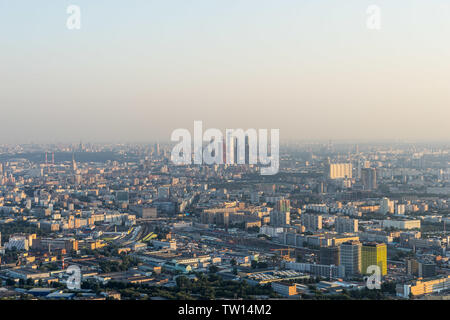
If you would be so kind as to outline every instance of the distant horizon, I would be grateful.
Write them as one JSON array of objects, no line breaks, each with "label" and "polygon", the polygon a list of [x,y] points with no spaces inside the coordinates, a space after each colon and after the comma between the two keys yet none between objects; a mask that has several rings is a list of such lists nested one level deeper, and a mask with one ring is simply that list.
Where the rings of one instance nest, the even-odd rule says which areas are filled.
[{"label": "distant horizon", "polygon": [[[292,139],[282,139],[280,136],[280,142],[283,144],[297,143],[310,144],[328,144],[330,143],[334,145],[360,145],[383,144],[389,145],[394,144],[446,144],[450,143],[450,139],[446,140],[427,140],[393,139],[384,139],[362,140],[332,139],[327,140],[325,139],[312,139],[308,140],[300,139],[296,140]],[[158,143],[159,144],[172,144],[176,143],[169,140],[156,140],[128,141],[124,140],[120,141],[102,141],[88,140],[81,143],[85,146],[90,144],[94,145],[150,145]],[[68,146],[70,145],[75,146],[80,144],[80,141],[76,141],[40,142],[30,142],[6,143],[0,142],[0,146],[20,146],[35,145],[39,146],[44,145],[61,145]]]}]

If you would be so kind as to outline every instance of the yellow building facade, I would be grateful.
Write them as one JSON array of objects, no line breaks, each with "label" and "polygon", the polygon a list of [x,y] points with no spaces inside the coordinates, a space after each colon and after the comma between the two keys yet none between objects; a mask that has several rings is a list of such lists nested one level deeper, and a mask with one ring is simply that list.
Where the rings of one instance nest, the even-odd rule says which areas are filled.
[{"label": "yellow building facade", "polygon": [[372,265],[376,265],[380,267],[381,271],[381,275],[383,276],[387,274],[387,248],[386,244],[382,243],[383,244],[375,243],[367,243],[362,246],[361,253],[361,259],[362,273],[367,274],[368,267]]}]

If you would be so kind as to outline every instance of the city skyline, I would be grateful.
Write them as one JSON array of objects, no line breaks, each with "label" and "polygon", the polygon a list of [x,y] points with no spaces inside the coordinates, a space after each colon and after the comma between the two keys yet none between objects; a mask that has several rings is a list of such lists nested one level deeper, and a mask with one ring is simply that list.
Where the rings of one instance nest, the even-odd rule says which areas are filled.
[{"label": "city skyline", "polygon": [[[79,142],[71,145],[40,145],[0,146],[0,299],[25,300],[172,300],[198,299],[205,303],[212,300],[233,299],[264,301],[268,306],[288,297],[290,304],[312,300],[400,300],[447,299],[450,280],[450,238],[447,227],[450,222],[450,146],[410,145],[291,145],[281,153],[277,174],[261,175],[265,163],[251,164],[249,158],[243,163],[197,163],[179,165],[171,159],[172,146],[158,143],[143,145],[105,145]],[[168,311],[179,310],[171,306]]]}]

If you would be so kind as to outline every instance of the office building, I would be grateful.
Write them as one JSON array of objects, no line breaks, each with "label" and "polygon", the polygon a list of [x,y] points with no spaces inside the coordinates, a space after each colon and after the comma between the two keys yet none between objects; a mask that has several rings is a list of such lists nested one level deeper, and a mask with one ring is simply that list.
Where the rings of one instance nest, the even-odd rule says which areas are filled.
[{"label": "office building", "polygon": [[129,192],[125,191],[117,191],[116,194],[116,201],[120,203],[128,203],[129,201]]},{"label": "office building", "polygon": [[273,210],[270,214],[270,225],[274,227],[279,227],[290,224],[290,212],[286,212]]},{"label": "office building", "polygon": [[304,227],[305,227],[306,231],[317,231],[322,229],[322,217],[321,215],[313,214],[302,214],[301,217],[301,222]]},{"label": "office building", "polygon": [[370,266],[375,265],[379,266],[381,271],[381,275],[387,275],[387,248],[386,244],[382,243],[377,243],[371,242],[373,243],[366,243],[362,245],[361,252],[361,258],[362,274],[368,274],[367,270]]},{"label": "office building", "polygon": [[352,177],[352,164],[350,163],[339,163],[335,164],[329,164],[329,178],[332,179],[351,179]]},{"label": "office building", "polygon": [[159,187],[158,190],[158,199],[169,199],[170,197],[170,187]]},{"label": "office building", "polygon": [[394,211],[396,215],[404,215],[406,211],[406,207],[405,204],[397,204],[395,205],[395,209]]},{"label": "office building", "polygon": [[419,220],[383,220],[382,225],[383,223],[383,228],[391,228],[403,230],[412,229],[420,229],[421,227],[421,221]]},{"label": "office building", "polygon": [[377,188],[377,176],[376,169],[374,168],[365,168],[361,169],[361,181],[364,188],[364,190],[368,190],[369,191],[378,189]]},{"label": "office building", "polygon": [[385,197],[381,199],[379,211],[382,214],[390,214],[394,213],[394,202]]},{"label": "office building", "polygon": [[337,233],[357,233],[358,231],[358,220],[356,219],[351,219],[347,217],[337,217],[335,220],[335,229]]},{"label": "office building", "polygon": [[280,282],[272,282],[271,285],[272,289],[277,293],[283,296],[289,296],[296,295],[297,293],[297,289],[295,284],[286,283]]},{"label": "office building", "polygon": [[274,209],[277,211],[284,212],[290,212],[290,200],[284,199],[283,200],[279,200],[277,201]]},{"label": "office building", "polygon": [[289,262],[285,264],[286,269],[294,270],[299,272],[311,274],[311,275],[326,278],[344,278],[346,275],[344,266],[329,265],[317,264],[305,263]]},{"label": "office building", "polygon": [[285,199],[281,199],[276,202],[274,209],[270,214],[270,222],[271,226],[276,227],[278,227],[291,224],[290,223],[290,201]]},{"label": "office building", "polygon": [[361,273],[361,250],[362,244],[358,241],[350,241],[341,244],[340,249],[340,265],[345,266],[345,272],[347,276],[356,275]]},{"label": "office building", "polygon": [[151,218],[156,218],[157,216],[157,208],[142,206],[144,205],[132,205],[131,207],[130,205],[130,210],[134,212],[138,217],[146,219]]},{"label": "office building", "polygon": [[445,276],[440,276],[425,280],[414,280],[407,284],[397,284],[396,289],[397,295],[405,298],[409,298],[411,296],[419,296],[427,294],[437,293],[450,289],[450,275]]},{"label": "office building", "polygon": [[320,250],[320,264],[323,265],[333,265],[337,266],[340,265],[340,247],[338,246],[334,246],[330,247],[321,247]]},{"label": "office building", "polygon": [[407,274],[409,275],[413,275],[422,278],[428,278],[436,276],[436,264],[431,262],[421,261],[420,261],[416,259],[408,259],[406,263],[407,269]]}]

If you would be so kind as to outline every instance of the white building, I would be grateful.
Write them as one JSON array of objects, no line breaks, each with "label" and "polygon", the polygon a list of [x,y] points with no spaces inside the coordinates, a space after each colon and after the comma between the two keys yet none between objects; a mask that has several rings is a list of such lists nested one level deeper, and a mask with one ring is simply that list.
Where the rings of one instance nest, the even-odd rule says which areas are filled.
[{"label": "white building", "polygon": [[29,241],[27,237],[23,236],[11,236],[8,242],[6,243],[5,244],[5,249],[12,250],[14,249],[19,250],[23,250],[28,251],[29,249]]},{"label": "white building", "polygon": [[274,227],[265,225],[260,228],[260,234],[264,234],[269,236],[271,237],[275,237],[284,232],[282,227]]},{"label": "white building", "polygon": [[356,219],[351,219],[347,217],[337,217],[335,220],[335,229],[337,233],[357,233],[358,231],[358,220]]},{"label": "white building", "polygon": [[383,223],[383,228],[389,228],[404,229],[420,229],[421,225],[421,221],[419,220],[383,220],[382,225]]},{"label": "white building", "polygon": [[352,177],[352,164],[350,163],[338,163],[336,164],[330,164],[329,167],[329,178],[332,179],[346,179],[344,178],[351,179]]},{"label": "white building", "polygon": [[382,198],[380,205],[379,212],[382,214],[387,214],[394,213],[394,202],[390,200],[387,198]]},{"label": "white building", "polygon": [[406,211],[406,207],[405,204],[396,204],[395,207],[395,214],[398,215],[404,215]]}]

